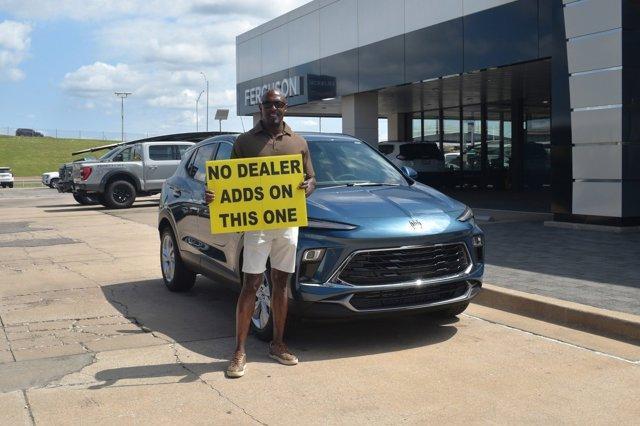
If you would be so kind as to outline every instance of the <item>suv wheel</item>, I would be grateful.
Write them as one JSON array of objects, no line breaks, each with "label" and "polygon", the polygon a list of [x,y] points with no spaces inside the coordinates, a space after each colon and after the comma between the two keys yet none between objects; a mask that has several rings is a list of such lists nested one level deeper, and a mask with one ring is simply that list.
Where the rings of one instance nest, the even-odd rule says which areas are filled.
[{"label": "suv wheel", "polygon": [[8,184],[9,189],[10,188],[13,188],[14,187],[14,183],[12,182]]},{"label": "suv wheel", "polygon": [[94,205],[98,204],[98,200],[97,199],[90,195],[77,193],[73,193],[73,197],[79,204],[84,205]]},{"label": "suv wheel", "polygon": [[263,281],[256,293],[256,298],[254,310],[251,320],[251,328],[254,334],[261,340],[266,341],[271,341],[273,334],[273,317],[271,309],[271,287],[270,270],[268,267],[263,276]]},{"label": "suv wheel", "polygon": [[54,178],[53,180],[52,178],[49,184],[49,187],[53,189],[55,189],[59,180],[58,178]]},{"label": "suv wheel", "polygon": [[136,196],[136,189],[129,181],[123,180],[118,180],[109,184],[104,197],[106,206],[114,209],[129,208],[135,200]]},{"label": "suv wheel", "polygon": [[181,292],[190,290],[194,286],[195,282],[196,274],[185,266],[180,256],[179,249],[172,231],[170,227],[165,227],[161,233],[161,240],[160,253],[161,267],[164,283],[169,290],[175,292]]}]

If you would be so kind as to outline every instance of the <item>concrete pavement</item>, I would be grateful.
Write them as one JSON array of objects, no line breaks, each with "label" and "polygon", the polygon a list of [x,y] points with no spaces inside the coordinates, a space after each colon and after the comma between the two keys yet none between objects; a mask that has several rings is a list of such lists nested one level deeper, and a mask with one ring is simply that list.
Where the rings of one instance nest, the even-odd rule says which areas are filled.
[{"label": "concrete pavement", "polygon": [[251,337],[248,350],[249,365],[246,376],[238,380],[225,379],[223,372],[233,346],[235,293],[202,277],[191,292],[177,295],[164,290],[160,275],[153,200],[127,211],[108,211],[100,207],[80,207],[68,195],[26,189],[0,199],[0,390],[0,424],[35,423],[39,424],[192,423],[198,424],[369,423],[558,423],[633,424],[640,415],[640,390],[640,347],[474,305],[456,321],[444,322],[424,315],[362,322],[301,324],[290,331],[289,344],[302,360],[297,367],[283,367],[267,357],[267,345]]}]

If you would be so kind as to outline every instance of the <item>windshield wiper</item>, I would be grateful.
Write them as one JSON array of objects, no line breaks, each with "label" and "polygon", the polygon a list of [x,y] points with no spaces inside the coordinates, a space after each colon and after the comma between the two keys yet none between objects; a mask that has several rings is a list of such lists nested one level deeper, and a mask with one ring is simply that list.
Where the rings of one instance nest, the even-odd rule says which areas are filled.
[{"label": "windshield wiper", "polygon": [[399,186],[402,184],[390,183],[367,182],[351,182],[349,183],[332,185],[324,186],[320,186],[319,184],[318,188],[322,188],[326,189],[330,188],[349,187],[353,187],[376,186]]},{"label": "windshield wiper", "polygon": [[345,185],[349,186],[400,186],[400,184],[393,183],[389,183],[369,182],[356,182],[347,184]]}]

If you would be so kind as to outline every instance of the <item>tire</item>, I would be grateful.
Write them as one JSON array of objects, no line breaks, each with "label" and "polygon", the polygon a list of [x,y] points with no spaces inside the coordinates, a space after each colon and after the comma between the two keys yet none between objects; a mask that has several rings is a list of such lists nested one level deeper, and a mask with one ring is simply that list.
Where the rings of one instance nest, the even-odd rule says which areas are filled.
[{"label": "tire", "polygon": [[195,282],[196,274],[186,267],[180,256],[179,249],[174,235],[170,227],[165,227],[161,232],[160,257],[162,274],[164,283],[168,290],[175,292],[184,292],[189,290],[194,286]]},{"label": "tire", "polygon": [[271,341],[273,337],[273,317],[271,309],[271,285],[270,270],[268,267],[263,276],[263,282],[256,294],[256,303],[253,315],[252,316],[250,325],[252,333],[259,339],[263,341]]},{"label": "tire", "polygon": [[60,179],[55,178],[51,180],[49,186],[50,188],[55,189],[59,180]]},{"label": "tire", "polygon": [[73,197],[79,204],[84,205],[94,205],[98,204],[98,200],[92,196],[90,195],[85,194],[73,193]]},{"label": "tire", "polygon": [[8,186],[9,188],[13,188],[14,187],[14,183],[9,183]]},{"label": "tire", "polygon": [[6,184],[1,184],[2,188],[6,188]]},{"label": "tire", "polygon": [[110,208],[117,209],[122,209],[131,207],[136,197],[136,190],[133,184],[125,180],[116,180],[109,184],[104,195],[105,205]]},{"label": "tire", "polygon": [[460,303],[456,303],[436,312],[435,311],[435,315],[443,318],[452,318],[456,317],[461,314],[466,310],[469,305],[469,302],[462,302]]}]

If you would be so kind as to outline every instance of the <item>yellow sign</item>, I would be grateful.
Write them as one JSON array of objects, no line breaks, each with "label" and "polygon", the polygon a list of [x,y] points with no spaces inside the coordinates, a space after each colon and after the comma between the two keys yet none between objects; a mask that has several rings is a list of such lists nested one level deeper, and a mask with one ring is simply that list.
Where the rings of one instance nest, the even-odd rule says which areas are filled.
[{"label": "yellow sign", "polygon": [[274,229],[307,225],[306,197],[304,189],[298,188],[304,179],[302,155],[292,155],[212,161],[206,163],[207,187],[215,192],[215,199],[209,206],[211,229],[212,234]]}]

